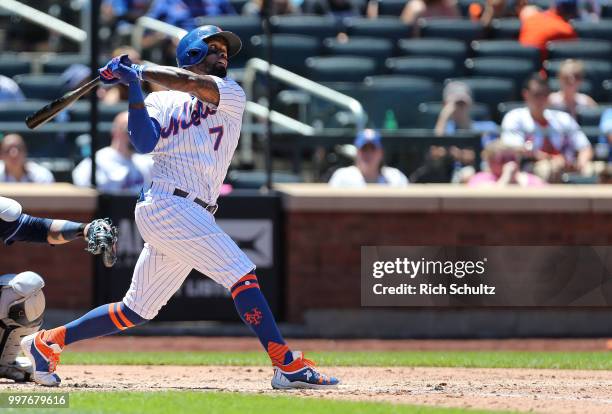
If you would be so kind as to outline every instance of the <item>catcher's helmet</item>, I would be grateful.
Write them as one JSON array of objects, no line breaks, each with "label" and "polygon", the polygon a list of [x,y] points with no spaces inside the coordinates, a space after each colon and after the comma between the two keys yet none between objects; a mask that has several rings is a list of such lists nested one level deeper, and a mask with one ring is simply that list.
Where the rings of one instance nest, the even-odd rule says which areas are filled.
[{"label": "catcher's helmet", "polygon": [[178,66],[182,68],[188,66],[197,64],[203,60],[206,55],[207,47],[204,40],[213,37],[220,37],[226,40],[228,47],[228,57],[233,57],[239,52],[242,46],[240,38],[235,34],[228,31],[224,31],[219,27],[212,25],[206,25],[197,28],[186,34],[179,42],[176,51]]}]

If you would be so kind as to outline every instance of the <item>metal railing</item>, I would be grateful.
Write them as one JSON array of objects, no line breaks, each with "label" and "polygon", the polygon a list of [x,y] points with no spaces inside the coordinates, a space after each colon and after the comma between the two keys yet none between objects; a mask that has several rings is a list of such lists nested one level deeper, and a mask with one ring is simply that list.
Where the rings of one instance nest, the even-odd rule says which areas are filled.
[{"label": "metal railing", "polygon": [[[356,129],[359,130],[365,127],[367,120],[367,116],[360,102],[353,98],[275,65],[270,66],[268,62],[258,58],[252,58],[247,63],[243,77],[243,84],[247,98],[252,100],[253,94],[253,87],[257,73],[266,73],[270,71],[270,77],[276,79],[308,93],[312,95],[331,102],[341,107],[345,108],[352,113]],[[241,154],[244,159],[249,159],[253,156],[249,152],[252,140],[252,133],[246,132],[241,139]],[[252,123],[251,114],[246,115],[245,123]],[[316,131],[313,129],[312,133],[303,135],[312,135]]]},{"label": "metal railing", "polygon": [[[79,28],[41,11],[17,1],[13,0],[0,0],[0,7],[8,12],[30,21],[37,25],[44,27],[48,30],[59,34],[73,41],[80,43],[82,53],[88,54],[88,43],[87,41],[88,35],[86,31]],[[85,8],[84,12],[88,12],[89,6],[83,2],[81,6]],[[84,21],[88,20],[83,18]]]}]

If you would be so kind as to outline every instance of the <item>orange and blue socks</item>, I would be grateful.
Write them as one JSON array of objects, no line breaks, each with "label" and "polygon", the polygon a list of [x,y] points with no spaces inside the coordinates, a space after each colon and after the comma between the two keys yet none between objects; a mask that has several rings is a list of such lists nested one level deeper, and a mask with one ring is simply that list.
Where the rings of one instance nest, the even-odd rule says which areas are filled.
[{"label": "orange and blue socks", "polygon": [[116,333],[148,321],[140,316],[129,308],[122,302],[118,302],[103,305],[90,311],[82,317],[63,326],[45,331],[43,335],[43,341],[55,343],[63,347],[71,343],[82,340]]},{"label": "orange and blue socks", "polygon": [[247,325],[257,336],[272,361],[273,365],[285,365],[293,361],[293,357],[280,332],[267,302],[260,289],[256,275],[253,273],[249,273],[233,285],[230,290],[234,301],[235,306],[241,318]]}]

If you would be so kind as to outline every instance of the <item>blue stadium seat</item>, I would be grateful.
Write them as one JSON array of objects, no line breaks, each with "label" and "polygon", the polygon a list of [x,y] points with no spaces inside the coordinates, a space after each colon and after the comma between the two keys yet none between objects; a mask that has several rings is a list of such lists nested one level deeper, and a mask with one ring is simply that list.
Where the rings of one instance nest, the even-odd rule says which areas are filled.
[{"label": "blue stadium seat", "polygon": [[20,75],[13,77],[21,89],[27,99],[36,99],[49,101],[60,97],[63,93],[64,83],[60,76],[61,75],[29,75]]},{"label": "blue stadium seat", "polygon": [[494,19],[491,24],[490,35],[492,39],[518,39],[520,31],[521,24],[519,19],[515,18],[504,18],[500,19]]},{"label": "blue stadium seat", "polygon": [[270,19],[272,30],[276,33],[299,34],[313,36],[323,40],[324,38],[333,37],[338,33],[338,28],[336,20],[330,16],[296,15],[289,15],[287,16],[274,16]]},{"label": "blue stadium seat", "polygon": [[306,65],[308,72],[309,78],[317,82],[358,82],[370,75],[374,75],[378,73],[378,62],[373,58],[354,56],[325,56],[321,57],[311,57],[306,60]]},{"label": "blue stadium seat", "polygon": [[[305,62],[308,57],[321,55],[321,46],[320,42],[316,37],[290,34],[275,34],[272,39],[273,48],[272,51],[272,59],[275,64],[292,71],[302,74],[305,72]],[[253,36],[251,39],[252,56],[265,59],[265,48],[267,41],[265,36]]]},{"label": "blue stadium seat", "polygon": [[387,59],[386,66],[391,74],[418,76],[429,78],[438,82],[442,82],[448,78],[460,75],[457,71],[457,67],[452,59],[440,57],[433,57],[420,56],[416,57],[400,57]]},{"label": "blue stadium seat", "polygon": [[473,77],[492,77],[508,79],[512,80],[515,88],[515,92],[518,96],[522,83],[538,69],[532,61],[525,59],[511,58],[484,57],[480,58],[467,59],[465,64],[468,74]]},{"label": "blue stadium seat", "polygon": [[527,59],[533,62],[537,66],[541,65],[540,58],[541,60],[540,50],[534,47],[528,47],[524,46],[515,40],[483,40],[472,42],[471,47],[475,57],[502,57]]},{"label": "blue stadium seat", "polygon": [[478,23],[473,22],[469,20],[441,19],[420,19],[418,23],[421,37],[428,38],[449,38],[463,41],[468,43],[478,39],[484,38],[485,34],[483,26]]},{"label": "blue stadium seat", "polygon": [[349,37],[356,36],[365,36],[390,39],[396,41],[402,38],[412,37],[413,27],[404,23],[399,19],[395,17],[385,17],[383,16],[376,19],[362,18],[347,18],[344,22]]},{"label": "blue stadium seat", "polygon": [[578,38],[583,39],[600,39],[610,41],[612,40],[612,19],[603,19],[598,22],[584,21],[573,21],[572,24],[578,34]]},{"label": "blue stadium seat", "polygon": [[[416,125],[413,127],[420,128],[433,129],[438,118],[440,112],[444,106],[443,102],[424,102],[418,105],[418,110],[421,115],[420,117],[422,124]],[[473,120],[491,120],[490,110],[487,105],[480,103],[473,103],[470,113]]]},{"label": "blue stadium seat", "polygon": [[514,82],[509,79],[490,77],[467,77],[463,78],[453,78],[448,81],[459,81],[464,82],[471,88],[474,101],[488,105],[492,114],[496,111],[499,102],[512,101],[517,98],[514,87]]},{"label": "blue stadium seat", "polygon": [[588,39],[588,40],[557,41],[549,42],[547,43],[548,59],[552,60],[557,59],[565,59],[569,58],[582,59],[594,59],[609,60],[612,55],[612,42],[603,40]]},{"label": "blue stadium seat", "polygon": [[461,41],[450,39],[403,39],[398,42],[399,54],[405,56],[433,56],[449,58],[454,60],[457,66],[462,65],[467,57],[467,48],[465,43]]},{"label": "blue stadium seat", "polygon": [[14,55],[7,54],[0,57],[0,75],[2,75],[11,78],[17,75],[30,73],[31,69],[31,66],[29,61],[21,59]]},{"label": "blue stadium seat", "polygon": [[378,12],[379,16],[394,16],[398,17],[401,15],[404,8],[406,4],[406,0],[379,0],[378,5]]},{"label": "blue stadium seat", "polygon": [[326,55],[339,56],[343,55],[358,56],[364,56],[376,59],[381,68],[384,64],[385,59],[391,56],[393,52],[393,44],[390,40],[382,38],[362,37],[351,37],[345,42],[339,42],[335,37],[325,39],[323,43],[324,47],[324,52]]}]

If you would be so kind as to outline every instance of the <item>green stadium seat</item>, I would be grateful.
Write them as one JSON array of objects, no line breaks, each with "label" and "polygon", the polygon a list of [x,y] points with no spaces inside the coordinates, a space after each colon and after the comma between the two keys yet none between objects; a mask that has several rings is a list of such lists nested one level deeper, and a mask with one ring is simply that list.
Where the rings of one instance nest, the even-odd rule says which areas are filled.
[{"label": "green stadium seat", "polygon": [[463,41],[468,43],[475,40],[480,39],[485,37],[484,27],[478,23],[473,22],[469,20],[443,19],[420,19],[418,23],[421,37],[428,38],[449,38]]},{"label": "green stadium seat", "polygon": [[[294,72],[303,74],[305,70],[305,62],[308,57],[321,55],[321,48],[320,41],[315,37],[302,35],[286,34],[275,34],[272,39],[273,48],[272,51],[272,59],[275,64]],[[251,44],[252,56],[265,59],[267,40],[265,36],[260,35],[251,37]]]},{"label": "green stadium seat", "polygon": [[376,59],[381,68],[384,64],[384,60],[393,55],[393,45],[392,41],[384,38],[360,37],[351,37],[345,42],[339,42],[336,37],[325,39],[323,43],[324,47],[324,53],[327,55],[338,56],[345,55],[370,57]]},{"label": "green stadium seat", "polygon": [[404,75],[419,76],[429,78],[438,82],[443,82],[445,79],[459,75],[454,61],[449,58],[420,56],[418,57],[400,57],[387,59],[386,66],[390,73],[398,75]]},{"label": "green stadium seat", "polygon": [[515,40],[484,40],[472,42],[471,47],[475,57],[479,58],[486,57],[502,57],[527,59],[533,62],[536,67],[541,64],[540,58],[541,60],[540,50],[534,47],[528,47],[524,46]]},{"label": "green stadium seat", "polygon": [[323,56],[321,57],[311,57],[306,60],[306,65],[308,72],[308,77],[315,82],[358,82],[370,75],[374,75],[378,73],[378,63],[375,59],[367,57],[351,56]]},{"label": "green stadium seat", "polygon": [[[444,104],[443,102],[422,102],[418,107],[422,124],[416,125],[413,127],[420,128],[433,129]],[[486,105],[481,103],[473,103],[470,113],[473,120],[491,120],[490,108]]]},{"label": "green stadium seat", "polygon": [[376,19],[362,18],[351,18],[345,19],[344,23],[349,37],[356,36],[364,36],[390,39],[396,41],[402,38],[408,38],[412,36],[413,31],[413,27],[404,23],[399,19],[395,17],[388,17],[382,16]]},{"label": "green stadium seat", "polygon": [[322,40],[329,37],[335,37],[339,29],[336,21],[333,17],[329,16],[297,15],[289,15],[287,16],[273,16],[270,20],[272,28],[275,33],[298,34],[312,36],[316,37]]},{"label": "green stadium seat", "polygon": [[44,73],[51,74],[60,74],[64,72],[68,67],[74,64],[81,64],[89,66],[89,57],[81,54],[57,54],[46,57],[42,64],[42,69]]},{"label": "green stadium seat", "polygon": [[0,75],[2,75],[11,78],[17,75],[30,73],[31,69],[31,65],[29,61],[24,60],[12,55],[8,55],[0,57]]},{"label": "green stadium seat", "polygon": [[577,116],[578,122],[581,126],[590,127],[598,127],[600,123],[601,117],[604,111],[608,109],[612,108],[612,105],[604,105],[596,107],[583,107],[579,108]]},{"label": "green stadium seat", "polygon": [[[90,105],[88,101],[78,101],[69,108],[68,111],[71,122],[88,122],[91,116]],[[99,113],[99,122],[112,122],[118,113],[129,110],[127,103],[123,103],[114,105],[107,105],[102,103],[98,105]]]},{"label": "green stadium seat", "polygon": [[467,48],[465,43],[461,41],[450,39],[403,39],[398,42],[399,55],[406,56],[430,56],[443,57],[453,59],[458,67],[462,66],[467,56]]},{"label": "green stadium seat", "polygon": [[494,19],[491,24],[490,37],[493,39],[518,39],[520,31],[520,20],[516,18],[503,18],[501,19]]},{"label": "green stadium seat", "polygon": [[398,17],[401,15],[404,8],[406,4],[406,0],[379,0],[378,5],[378,14],[381,16],[393,16]]},{"label": "green stadium seat", "polygon": [[547,43],[548,59],[552,60],[557,59],[566,59],[570,58],[581,59],[592,59],[609,60],[612,56],[612,42],[603,40],[588,39],[590,40],[559,41],[555,41]]},{"label": "green stadium seat", "polygon": [[597,22],[585,21],[573,21],[572,24],[576,31],[579,39],[598,39],[610,41],[612,40],[612,19],[603,19]]},{"label": "green stadium seat", "polygon": [[26,117],[38,110],[48,103],[48,101],[40,100],[27,100],[29,101],[11,102],[0,102],[0,122],[24,122]]},{"label": "green stadium seat", "polygon": [[14,79],[21,89],[27,99],[36,99],[50,101],[59,97],[63,94],[64,82],[60,75],[52,75],[48,74],[44,75],[36,75],[28,74],[15,76]]},{"label": "green stadium seat", "polygon": [[487,57],[485,58],[466,59],[465,66],[469,75],[473,77],[493,77],[511,79],[513,82],[516,95],[520,90],[521,86],[524,81],[538,69],[531,61],[526,59],[512,58],[507,58]]},{"label": "green stadium seat", "polygon": [[602,96],[604,96],[603,100],[610,102],[612,102],[612,79],[607,79],[602,82]]}]

